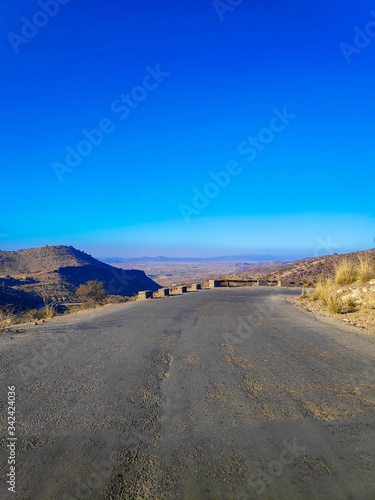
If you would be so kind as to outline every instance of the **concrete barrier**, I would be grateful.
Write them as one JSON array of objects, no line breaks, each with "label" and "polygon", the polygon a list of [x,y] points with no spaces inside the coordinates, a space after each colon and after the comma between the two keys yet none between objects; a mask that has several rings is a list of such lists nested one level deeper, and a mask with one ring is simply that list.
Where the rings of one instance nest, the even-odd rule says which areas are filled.
[{"label": "concrete barrier", "polygon": [[197,284],[192,284],[191,287],[192,290],[200,290],[202,289],[202,285],[199,283],[195,283]]},{"label": "concrete barrier", "polygon": [[187,286],[181,286],[177,287],[177,292],[180,293],[187,293]]},{"label": "concrete barrier", "polygon": [[232,283],[234,284],[233,286],[239,285],[244,284],[242,285],[247,285],[252,284],[250,285],[255,285],[257,284],[257,280],[255,279],[244,280],[238,279],[239,280],[233,279],[227,279],[221,281],[221,286],[228,287],[230,287]]},{"label": "concrete barrier", "polygon": [[140,291],[138,294],[138,299],[143,300],[153,298],[153,291],[149,290],[145,291]]},{"label": "concrete barrier", "polygon": [[278,283],[278,287],[288,287],[290,286],[290,282],[283,281],[279,280]]},{"label": "concrete barrier", "polygon": [[158,290],[158,293],[159,297],[164,297],[169,296],[169,289],[167,288],[162,288]]},{"label": "concrete barrier", "polygon": [[209,288],[218,287],[222,286],[221,285],[221,280],[209,280]]},{"label": "concrete barrier", "polygon": [[256,286],[268,286],[268,281],[264,280],[257,280]]}]

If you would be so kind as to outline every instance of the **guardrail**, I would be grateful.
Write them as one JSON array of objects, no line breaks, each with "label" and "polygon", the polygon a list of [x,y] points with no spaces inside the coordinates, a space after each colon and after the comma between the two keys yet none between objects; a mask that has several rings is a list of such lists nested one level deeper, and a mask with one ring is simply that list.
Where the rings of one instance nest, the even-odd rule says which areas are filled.
[{"label": "guardrail", "polygon": [[[223,280],[209,280],[207,288],[225,287],[229,287],[231,283],[253,284],[256,286],[266,286],[289,287],[301,286],[305,287],[312,286],[316,286],[316,284],[305,282],[290,282],[279,280],[263,280],[255,279],[243,280],[225,279]],[[166,288],[162,288],[157,291],[153,291],[149,290],[145,291],[140,291],[138,294],[138,299],[142,300],[154,298],[167,297],[174,294],[183,294],[189,291],[195,291],[204,289],[201,283],[194,283],[196,284],[179,286],[170,289]]]}]

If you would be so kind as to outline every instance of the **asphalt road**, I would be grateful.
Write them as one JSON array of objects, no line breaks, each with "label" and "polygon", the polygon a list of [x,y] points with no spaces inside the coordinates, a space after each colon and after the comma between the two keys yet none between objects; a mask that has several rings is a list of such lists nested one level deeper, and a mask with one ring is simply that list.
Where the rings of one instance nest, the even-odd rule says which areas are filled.
[{"label": "asphalt road", "polygon": [[[50,321],[43,325],[22,327],[20,333],[0,335],[2,457],[0,498],[34,499],[87,498],[160,499],[169,498],[194,499],[375,499],[375,335],[302,310],[286,302],[284,296],[298,291],[265,287],[215,289],[162,299],[126,304]],[[6,421],[7,388],[14,385],[16,389],[16,494],[8,493],[6,483],[8,448]]]}]

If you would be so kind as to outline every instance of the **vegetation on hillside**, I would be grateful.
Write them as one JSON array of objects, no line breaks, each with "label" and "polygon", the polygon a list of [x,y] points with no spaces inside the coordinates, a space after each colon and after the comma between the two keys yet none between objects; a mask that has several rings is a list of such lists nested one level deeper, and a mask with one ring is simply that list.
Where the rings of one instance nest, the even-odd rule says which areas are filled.
[{"label": "vegetation on hillside", "polygon": [[92,305],[100,305],[104,304],[106,299],[108,295],[104,287],[104,282],[96,280],[91,280],[86,283],[80,285],[77,289],[76,294],[79,300],[85,304]]},{"label": "vegetation on hillside", "polygon": [[256,278],[270,280],[277,280],[293,282],[305,282],[316,283],[320,280],[324,280],[329,277],[335,279],[336,269],[343,260],[350,262],[356,269],[356,276],[355,280],[360,280],[365,283],[370,279],[365,271],[370,269],[370,274],[375,262],[375,248],[367,251],[353,252],[342,255],[336,254],[323,256],[300,260],[281,267],[276,268],[271,266],[270,268],[242,269],[227,277],[233,279],[237,277],[243,279]]},{"label": "vegetation on hillside", "polygon": [[302,294],[299,300],[316,312],[322,310],[334,314],[340,314],[344,320],[352,322],[355,317],[359,322],[375,328],[375,264],[373,258],[367,253],[357,254],[357,259],[342,258],[336,263],[333,275],[319,279],[314,290],[310,290],[307,294]]},{"label": "vegetation on hillside", "polygon": [[78,287],[76,292],[77,298],[81,303],[66,307],[62,307],[55,303],[49,302],[48,298],[44,298],[44,307],[36,308],[21,309],[15,305],[9,304],[4,306],[0,306],[0,329],[27,322],[32,322],[35,324],[39,321],[44,321],[52,318],[57,315],[68,314],[108,304],[115,304],[127,302],[135,299],[135,297],[129,297],[118,295],[108,295],[104,287],[104,283],[96,280],[92,280]]}]

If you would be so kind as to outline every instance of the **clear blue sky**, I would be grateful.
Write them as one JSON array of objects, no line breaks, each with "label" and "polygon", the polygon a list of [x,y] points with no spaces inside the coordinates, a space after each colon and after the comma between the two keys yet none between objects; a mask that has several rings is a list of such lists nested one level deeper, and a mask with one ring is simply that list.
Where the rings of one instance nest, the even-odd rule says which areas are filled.
[{"label": "clear blue sky", "polygon": [[[369,12],[375,8],[371,1],[321,1],[253,0],[213,2],[209,0],[139,0],[135,2],[66,0],[61,4],[26,0],[14,2],[7,1],[1,3],[1,150],[1,203],[0,248],[8,250],[48,244],[71,244],[96,256],[176,255],[199,256],[262,252],[282,256],[303,256],[371,247],[375,232],[374,186],[375,146],[375,17]],[[81,158],[67,164],[67,146],[74,150],[85,137],[83,130],[89,131],[103,127],[102,138],[91,136],[98,144],[80,143]],[[234,169],[219,180],[213,181],[212,174],[227,169],[229,163]],[[360,37],[354,27],[367,28],[371,36]],[[210,196],[196,201],[197,190]],[[276,118],[281,112],[294,118]],[[43,14],[42,2],[49,13]]]}]

